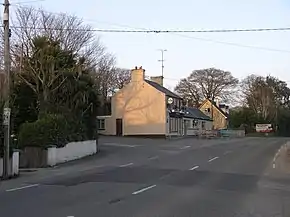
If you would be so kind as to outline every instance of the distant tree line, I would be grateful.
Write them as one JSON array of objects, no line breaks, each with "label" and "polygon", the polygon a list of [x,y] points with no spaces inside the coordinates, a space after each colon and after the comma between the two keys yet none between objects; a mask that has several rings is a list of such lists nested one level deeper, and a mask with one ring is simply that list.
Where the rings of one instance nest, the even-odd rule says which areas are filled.
[{"label": "distant tree line", "polygon": [[225,102],[232,105],[229,118],[231,128],[240,128],[244,129],[249,133],[255,131],[255,125],[261,123],[269,123],[273,125],[276,135],[286,136],[290,136],[290,90],[286,82],[282,81],[275,77],[271,76],[266,76],[250,75],[242,81],[240,81],[231,74],[231,72],[213,68],[207,69],[195,70],[186,78],[180,80],[175,89],[176,92],[183,97],[187,105],[190,106],[199,107],[202,101],[206,99],[216,100],[216,98],[220,98]]}]

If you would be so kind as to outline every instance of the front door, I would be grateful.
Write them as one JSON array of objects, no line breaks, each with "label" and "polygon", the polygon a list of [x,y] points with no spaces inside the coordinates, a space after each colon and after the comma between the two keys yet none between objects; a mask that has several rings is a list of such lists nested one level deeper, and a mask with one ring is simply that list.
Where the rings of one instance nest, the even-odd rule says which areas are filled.
[{"label": "front door", "polygon": [[187,134],[188,121],[186,120],[185,119],[183,123],[184,129],[184,134],[182,135],[186,136]]},{"label": "front door", "polygon": [[122,122],[123,124],[122,119],[116,119],[116,136],[123,136],[123,129]]}]

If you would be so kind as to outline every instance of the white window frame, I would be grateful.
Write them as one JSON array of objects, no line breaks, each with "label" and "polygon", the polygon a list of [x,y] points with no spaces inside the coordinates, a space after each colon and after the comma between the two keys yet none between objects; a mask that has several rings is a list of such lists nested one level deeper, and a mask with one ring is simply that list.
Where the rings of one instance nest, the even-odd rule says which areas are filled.
[{"label": "white window frame", "polygon": [[194,129],[198,127],[198,125],[199,121],[197,120],[192,120],[192,128]]},{"label": "white window frame", "polygon": [[98,130],[105,130],[105,119],[98,119]]}]

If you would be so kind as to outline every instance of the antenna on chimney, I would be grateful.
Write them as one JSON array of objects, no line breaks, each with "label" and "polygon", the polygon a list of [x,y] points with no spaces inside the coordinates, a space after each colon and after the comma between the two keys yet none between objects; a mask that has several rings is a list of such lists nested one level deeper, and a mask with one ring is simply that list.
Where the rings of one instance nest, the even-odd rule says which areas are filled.
[{"label": "antenna on chimney", "polygon": [[165,49],[159,49],[160,52],[161,50],[161,60],[157,60],[160,62],[161,62],[161,66],[162,72],[161,70],[162,74],[161,75],[163,79],[164,77],[164,60],[165,62],[164,57],[164,52],[168,51]]},{"label": "antenna on chimney", "polygon": [[136,65],[135,67],[136,71],[138,69]]}]

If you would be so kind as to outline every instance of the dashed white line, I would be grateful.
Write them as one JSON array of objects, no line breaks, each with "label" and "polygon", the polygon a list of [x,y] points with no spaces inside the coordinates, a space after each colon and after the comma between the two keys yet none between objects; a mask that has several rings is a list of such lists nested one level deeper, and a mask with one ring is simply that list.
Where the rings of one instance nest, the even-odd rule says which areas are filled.
[{"label": "dashed white line", "polygon": [[147,187],[139,190],[132,193],[134,195],[136,195],[143,192],[153,188],[157,186],[156,185],[152,185],[152,186]]},{"label": "dashed white line", "polygon": [[129,145],[125,144],[111,143],[104,143],[101,145],[108,146],[123,147],[124,147],[132,148],[137,147],[141,145]]},{"label": "dashed white line", "polygon": [[97,165],[95,166],[81,170],[80,171],[82,172],[91,170],[99,168],[105,167],[105,165]]},{"label": "dashed white line", "polygon": [[147,159],[151,160],[154,160],[159,158],[159,156],[154,156]]},{"label": "dashed white line", "polygon": [[186,149],[192,147],[190,146],[185,146],[181,148],[179,149]]},{"label": "dashed white line", "polygon": [[191,171],[194,170],[198,169],[199,167],[200,166],[195,166],[190,169]]},{"label": "dashed white line", "polygon": [[208,160],[208,162],[211,162],[219,158],[220,157],[215,157],[213,158]]},{"label": "dashed white line", "polygon": [[118,167],[125,167],[133,165],[133,163],[129,163],[127,164],[121,165]]},{"label": "dashed white line", "polygon": [[10,189],[6,190],[6,192],[11,192],[24,189],[35,187],[39,186],[39,184],[32,184],[34,185],[29,185],[21,187]]}]

